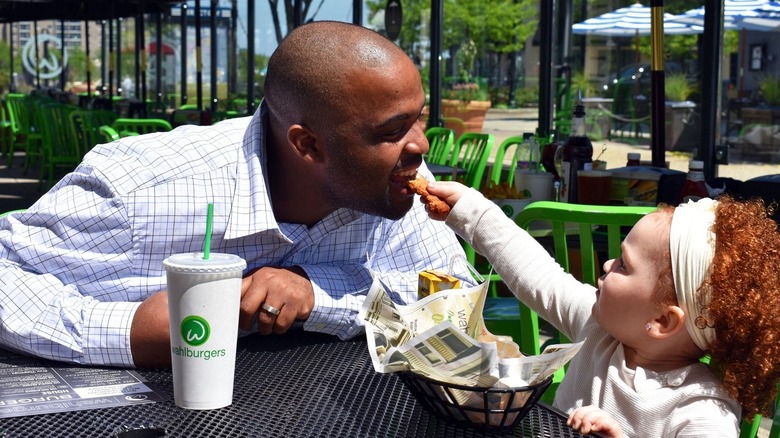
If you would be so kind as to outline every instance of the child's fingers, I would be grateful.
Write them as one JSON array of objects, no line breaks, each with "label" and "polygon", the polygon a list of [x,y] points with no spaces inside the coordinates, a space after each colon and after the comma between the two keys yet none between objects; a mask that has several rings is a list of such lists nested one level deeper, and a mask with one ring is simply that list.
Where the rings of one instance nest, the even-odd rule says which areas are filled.
[{"label": "child's fingers", "polygon": [[428,185],[427,189],[429,193],[437,196],[445,200],[450,205],[454,205],[468,188],[462,184],[456,182],[446,181],[431,181]]},{"label": "child's fingers", "polygon": [[570,427],[583,433],[586,434],[593,430],[599,430],[592,427],[596,424],[603,413],[598,407],[590,405],[579,408],[573,411],[569,416],[567,423]]}]

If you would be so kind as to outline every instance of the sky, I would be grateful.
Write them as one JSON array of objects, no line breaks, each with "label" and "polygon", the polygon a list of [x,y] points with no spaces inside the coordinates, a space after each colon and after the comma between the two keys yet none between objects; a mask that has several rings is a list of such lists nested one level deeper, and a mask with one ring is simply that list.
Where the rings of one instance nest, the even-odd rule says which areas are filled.
[{"label": "sky", "polygon": [[[258,54],[271,55],[277,44],[268,0],[256,0],[255,37],[255,49]],[[327,20],[332,20],[352,22],[352,0],[316,0],[312,6],[312,10],[320,9],[314,19],[318,21]],[[247,22],[246,1],[239,0],[238,11],[239,18],[238,33],[239,46],[246,47],[247,35]],[[280,1],[280,19],[284,20],[284,9]],[[365,22],[368,18],[368,11],[364,8],[363,17]],[[219,6],[227,6],[229,2],[221,1]],[[200,5],[205,6],[206,2],[204,0]]]}]

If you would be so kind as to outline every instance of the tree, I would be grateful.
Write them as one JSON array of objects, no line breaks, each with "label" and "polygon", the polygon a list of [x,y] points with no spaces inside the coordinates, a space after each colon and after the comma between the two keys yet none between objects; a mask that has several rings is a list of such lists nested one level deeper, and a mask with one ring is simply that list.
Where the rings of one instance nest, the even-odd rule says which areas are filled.
[{"label": "tree", "polygon": [[[476,53],[480,55],[491,53],[509,53],[521,50],[527,38],[535,32],[538,24],[538,2],[530,0],[444,0],[443,46],[451,49],[451,55],[454,59],[461,45],[475,43]],[[425,46],[423,39],[430,37],[430,0],[402,0],[403,16],[403,25],[398,42],[399,46],[410,54],[419,55],[418,51]],[[371,16],[375,16],[385,8],[386,0],[369,0],[367,4]]]},{"label": "tree", "polygon": [[[278,9],[280,0],[268,0],[270,8],[276,36],[277,44],[280,43],[286,34],[282,32],[281,22]],[[301,0],[301,24],[313,20],[324,2],[324,0],[320,0],[316,10],[314,10],[309,18],[309,12],[312,5],[316,0]],[[283,0],[286,22],[286,33],[295,27],[294,14],[294,0]]]}]

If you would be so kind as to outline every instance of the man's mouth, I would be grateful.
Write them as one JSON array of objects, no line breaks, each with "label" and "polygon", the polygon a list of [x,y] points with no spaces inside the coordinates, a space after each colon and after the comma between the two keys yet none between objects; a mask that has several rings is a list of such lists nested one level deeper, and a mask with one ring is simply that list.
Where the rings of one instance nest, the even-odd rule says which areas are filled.
[{"label": "man's mouth", "polygon": [[391,175],[390,180],[391,184],[404,194],[410,195],[414,193],[407,187],[407,182],[415,178],[417,174],[417,169],[406,170],[397,172]]}]

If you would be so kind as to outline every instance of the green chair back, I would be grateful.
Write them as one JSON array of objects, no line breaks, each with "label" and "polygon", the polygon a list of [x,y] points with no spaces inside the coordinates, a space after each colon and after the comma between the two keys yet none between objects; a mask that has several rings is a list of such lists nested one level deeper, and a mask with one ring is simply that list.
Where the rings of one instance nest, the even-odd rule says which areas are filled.
[{"label": "green chair back", "polygon": [[41,150],[42,134],[35,115],[34,107],[35,103],[42,100],[41,98],[35,98],[24,94],[16,93],[9,93],[6,97],[8,105],[12,139],[7,149],[8,159],[8,168],[12,167],[15,150],[25,150],[25,173],[33,163],[39,159],[41,155]]},{"label": "green chair back", "polygon": [[453,130],[445,127],[431,127],[426,130],[425,134],[429,143],[429,150],[424,160],[429,163],[440,164],[447,164],[455,141],[455,134]]},{"label": "green chair back", "polygon": [[82,155],[87,153],[93,147],[97,144],[104,142],[104,137],[100,131],[100,127],[106,125],[111,125],[117,118],[116,113],[106,110],[76,110],[71,113],[71,120],[73,125],[82,151]]},{"label": "green chair back", "polygon": [[54,179],[58,169],[65,172],[73,170],[80,162],[83,156],[81,145],[70,115],[78,108],[73,106],[57,103],[48,103],[37,107],[38,114],[47,122],[42,124],[43,141],[41,174],[40,179],[42,186],[44,178],[50,188],[54,183]]},{"label": "green chair back", "polygon": [[167,120],[152,118],[143,119],[117,118],[110,126],[122,137],[138,134],[139,135],[158,132],[166,132],[172,130],[172,126]]},{"label": "green chair back", "polygon": [[456,141],[448,164],[453,167],[465,169],[466,173],[461,179],[465,185],[481,190],[483,179],[494,141],[493,134],[468,132],[460,136]]},{"label": "green chair back", "polygon": [[[513,184],[515,171],[517,166],[517,151],[524,140],[522,136],[510,136],[501,143],[496,151],[494,162],[490,175],[490,181],[494,184],[498,184],[502,182],[507,182],[510,186]],[[506,177],[502,178],[504,166],[508,164],[509,168]],[[509,160],[506,159],[506,154],[512,147],[513,149]]]},{"label": "green chair back", "polygon": [[[527,230],[533,235],[551,235],[555,260],[568,272],[571,272],[570,255],[568,239],[578,237],[580,250],[581,281],[595,286],[600,273],[600,265],[596,260],[594,236],[600,239],[606,238],[606,253],[608,260],[620,256],[620,246],[627,230],[635,224],[645,215],[655,210],[655,207],[586,205],[544,201],[540,201],[528,204],[515,218],[516,224]],[[538,316],[521,302],[519,306],[520,346],[524,354],[539,355],[542,349],[539,339],[539,329]],[[551,402],[555,390],[563,376],[563,369],[557,374],[543,399]],[[558,342],[565,342],[564,338],[558,333]]]}]

